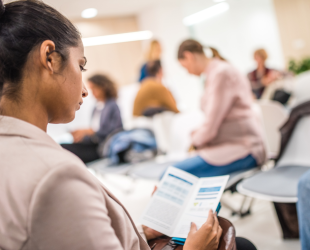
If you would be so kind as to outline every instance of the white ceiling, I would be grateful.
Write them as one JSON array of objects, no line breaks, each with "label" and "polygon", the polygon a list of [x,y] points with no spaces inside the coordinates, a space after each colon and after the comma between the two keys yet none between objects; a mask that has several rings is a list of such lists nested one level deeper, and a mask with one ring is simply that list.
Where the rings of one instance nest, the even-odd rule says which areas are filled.
[{"label": "white ceiling", "polygon": [[[98,17],[109,17],[114,16],[133,15],[154,4],[158,4],[161,0],[42,0],[46,3],[52,6],[58,10],[67,17],[71,19],[80,18],[81,13],[84,9],[89,8],[96,8],[98,11]],[[163,0],[166,1],[171,1],[169,0]]]}]

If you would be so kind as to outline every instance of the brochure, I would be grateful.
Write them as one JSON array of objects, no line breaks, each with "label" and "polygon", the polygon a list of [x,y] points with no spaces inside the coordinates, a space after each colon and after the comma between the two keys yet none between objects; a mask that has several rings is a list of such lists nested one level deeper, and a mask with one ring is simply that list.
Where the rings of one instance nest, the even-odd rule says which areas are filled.
[{"label": "brochure", "polygon": [[150,202],[144,212],[141,219],[142,224],[171,237],[186,238],[190,230],[190,225],[192,221],[196,224],[198,229],[206,222],[210,208],[215,212],[218,206],[229,177],[228,175],[215,177],[199,178],[179,169],[173,167],[169,167],[159,185]]}]

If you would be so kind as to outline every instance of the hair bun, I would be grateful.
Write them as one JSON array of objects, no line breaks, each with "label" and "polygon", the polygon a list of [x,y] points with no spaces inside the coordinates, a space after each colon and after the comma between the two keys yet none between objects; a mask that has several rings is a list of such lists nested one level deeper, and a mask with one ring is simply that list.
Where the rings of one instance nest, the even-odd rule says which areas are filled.
[{"label": "hair bun", "polygon": [[4,0],[0,0],[0,18],[2,16],[5,11],[5,7],[3,1]]}]

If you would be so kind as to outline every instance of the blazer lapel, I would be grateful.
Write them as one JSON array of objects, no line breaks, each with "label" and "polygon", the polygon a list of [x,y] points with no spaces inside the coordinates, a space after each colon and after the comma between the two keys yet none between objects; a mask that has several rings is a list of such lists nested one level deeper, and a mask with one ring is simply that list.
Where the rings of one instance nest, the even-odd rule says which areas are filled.
[{"label": "blazer lapel", "polygon": [[148,244],[145,241],[140,234],[135,224],[128,211],[127,210],[117,198],[105,187],[101,184],[102,189],[107,193],[110,198],[111,198],[122,207],[126,214],[130,220],[133,227],[136,233],[140,240],[140,241],[144,242],[147,247],[148,248],[149,248]]}]

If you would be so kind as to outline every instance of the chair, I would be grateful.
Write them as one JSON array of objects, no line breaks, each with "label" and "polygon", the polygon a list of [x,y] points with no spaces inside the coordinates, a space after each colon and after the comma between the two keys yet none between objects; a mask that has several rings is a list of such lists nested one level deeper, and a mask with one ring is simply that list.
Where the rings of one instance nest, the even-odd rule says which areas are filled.
[{"label": "chair", "polygon": [[301,176],[310,169],[310,156],[309,152],[310,144],[310,116],[305,116],[297,124],[282,156],[279,160],[274,168],[268,171],[259,173],[249,178],[244,180],[237,185],[237,191],[242,194],[251,197],[279,203],[297,203],[297,190],[298,182]]},{"label": "chair", "polygon": [[267,151],[268,158],[274,158],[278,155],[280,147],[280,141],[281,137],[279,129],[284,123],[288,119],[288,114],[284,107],[279,103],[275,101],[265,100],[260,100],[256,102],[260,108],[263,124],[263,128],[264,128]]}]

